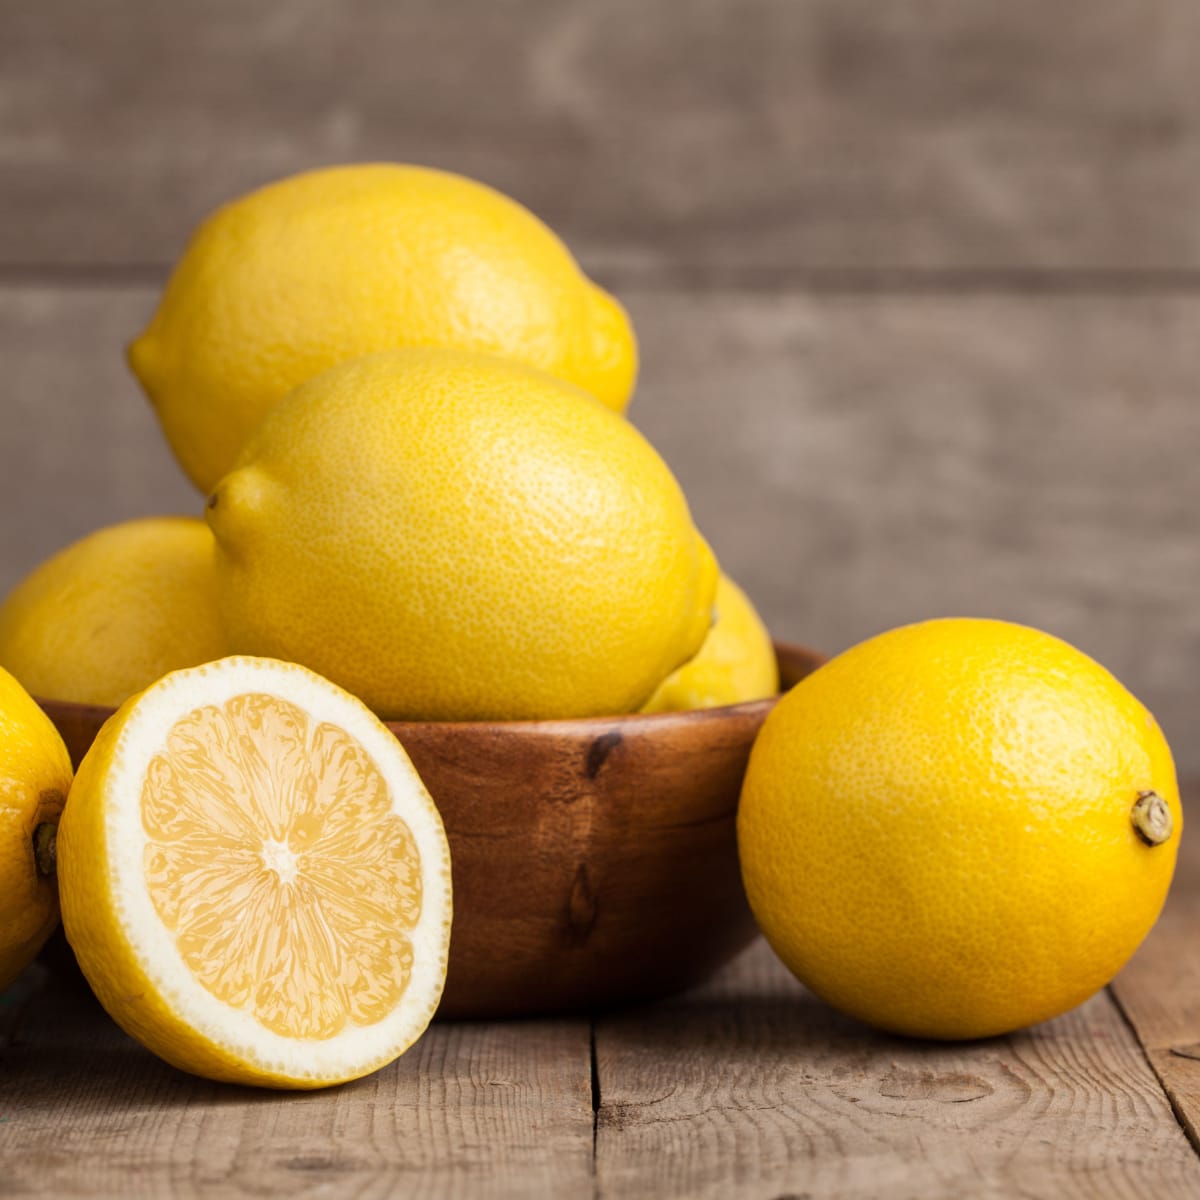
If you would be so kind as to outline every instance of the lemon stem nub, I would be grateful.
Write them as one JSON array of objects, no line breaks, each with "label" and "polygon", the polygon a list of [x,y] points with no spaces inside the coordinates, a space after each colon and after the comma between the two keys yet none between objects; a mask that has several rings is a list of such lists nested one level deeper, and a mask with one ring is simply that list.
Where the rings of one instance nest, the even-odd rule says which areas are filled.
[{"label": "lemon stem nub", "polygon": [[45,878],[56,874],[57,851],[57,823],[43,822],[35,828],[33,836],[34,855],[38,872]]},{"label": "lemon stem nub", "polygon": [[1158,846],[1169,840],[1173,831],[1173,819],[1170,809],[1166,803],[1155,791],[1140,792],[1131,814],[1132,822],[1136,832],[1143,842],[1150,846]]}]

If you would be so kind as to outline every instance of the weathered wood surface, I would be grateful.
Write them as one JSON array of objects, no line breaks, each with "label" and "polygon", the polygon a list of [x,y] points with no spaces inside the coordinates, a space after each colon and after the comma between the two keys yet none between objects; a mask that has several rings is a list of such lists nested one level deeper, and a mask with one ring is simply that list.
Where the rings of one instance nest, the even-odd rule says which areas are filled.
[{"label": "weathered wood surface", "polygon": [[1200,403],[1200,303],[1190,297],[947,295],[884,297],[721,293],[629,296],[646,344],[644,383],[631,415],[672,462],[723,565],[746,585],[778,634],[834,651],[893,625],[938,615],[986,615],[1027,622],[1065,637],[1106,664],[1161,717],[1186,773],[1200,770],[1196,663],[1200,658],[1200,470]]},{"label": "weathered wood surface", "polygon": [[[600,1018],[595,1031],[598,1105],[596,1163],[599,1195],[726,1200],[772,1196],[937,1198],[978,1197],[1151,1197],[1200,1195],[1200,1174],[1180,1125],[1200,1144],[1200,843],[1186,838],[1176,881],[1161,921],[1113,986],[1126,1020],[1107,991],[1056,1021],[1004,1038],[946,1046],[878,1035],[828,1009],[795,983],[761,942],[704,989],[651,1009]],[[1184,802],[1200,802],[1200,788],[1191,786]]]},{"label": "weathered wood surface", "polygon": [[601,1017],[593,1024],[594,1061],[585,1020],[436,1025],[409,1055],[369,1080],[325,1093],[286,1095],[210,1085],[167,1069],[118,1032],[88,997],[37,968],[0,1001],[0,1195],[106,1196],[355,1195],[704,1198],[823,1197],[1169,1197],[1200,1194],[1200,1165],[1179,1122],[1196,1138],[1200,1062],[1177,1053],[1200,1043],[1200,849],[1188,849],[1162,921],[1115,985],[1128,1024],[1106,992],[1057,1021],[1010,1037],[960,1045],[922,1043],[879,1035],[826,1009],[790,978],[761,941],[708,986],[674,1001]]},{"label": "weathered wood surface", "polygon": [[165,1066],[122,1034],[87,994],[51,978],[26,1004],[7,1047],[0,1039],[0,1195],[38,1194],[55,1197],[406,1196],[453,1199],[592,1196],[593,1114],[591,1101],[589,1027],[587,1021],[549,1021],[490,1025],[439,1024],[396,1064],[364,1080],[325,1092],[290,1094],[228,1087],[194,1079]]},{"label": "weathered wood surface", "polygon": [[[1183,840],[1180,862],[1170,898],[1151,937],[1114,984],[1112,989],[1152,1063],[1193,1143],[1200,1151],[1200,836],[1194,828]],[[1192,786],[1185,798],[1192,821],[1200,820],[1200,786]]]},{"label": "weathered wood surface", "polygon": [[798,269],[1196,271],[1200,266],[1200,8],[1188,0],[994,0],[964,5],[935,0],[706,0],[647,4],[639,0],[522,0],[501,4],[345,0],[338,4],[291,0],[116,0],[100,5],[67,0],[0,0],[0,265],[82,268],[164,263],[175,256],[191,226],[214,205],[263,181],[316,164],[367,158],[406,159],[461,170],[515,194],[560,229],[587,261],[611,270],[765,274]]},{"label": "weathered wood surface", "polygon": [[[624,293],[642,336],[644,375],[630,414],[673,465],[724,567],[747,587],[777,635],[832,652],[891,625],[940,614],[994,615],[1029,622],[1065,636],[1104,662],[1157,712],[1187,772],[1200,770],[1196,661],[1200,661],[1200,473],[1195,466],[1200,445],[1200,296],[962,295],[856,296],[631,288]],[[200,500],[176,470],[147,405],[123,362],[122,349],[154,304],[154,288],[64,288],[0,287],[0,512],[0,592],[56,547],[108,521],[152,511],[199,511]]]},{"label": "weathered wood surface", "polygon": [[1200,1167],[1133,1035],[1106,992],[1061,1019],[1010,1037],[950,1046],[885,1037],[837,1015],[801,988],[761,943],[707,991],[650,1011],[599,1020],[595,1033],[599,1092],[597,1170],[600,1196],[711,1200],[789,1196],[931,1200],[963,1197],[1114,1197],[1200,1194]]}]

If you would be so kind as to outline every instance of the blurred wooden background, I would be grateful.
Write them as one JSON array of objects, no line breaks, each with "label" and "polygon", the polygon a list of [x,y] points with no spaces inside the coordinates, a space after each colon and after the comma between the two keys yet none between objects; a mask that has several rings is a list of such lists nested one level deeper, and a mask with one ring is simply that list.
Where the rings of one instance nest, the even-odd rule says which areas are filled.
[{"label": "blurred wooden background", "polygon": [[894,623],[944,613],[988,614],[1034,623],[1067,637],[1108,664],[1161,716],[1185,771],[1200,770],[1200,10],[1191,0],[1013,0],[964,4],[940,0],[516,0],[446,4],[431,0],[0,1],[0,589],[53,549],[98,524],[140,513],[200,507],[175,469],[122,357],[190,229],[213,205],[262,182],[313,165],[359,159],[414,160],[475,175],[527,202],[630,307],[643,345],[644,375],[631,414],[675,467],[723,563],[755,596],[777,634],[833,651]]}]

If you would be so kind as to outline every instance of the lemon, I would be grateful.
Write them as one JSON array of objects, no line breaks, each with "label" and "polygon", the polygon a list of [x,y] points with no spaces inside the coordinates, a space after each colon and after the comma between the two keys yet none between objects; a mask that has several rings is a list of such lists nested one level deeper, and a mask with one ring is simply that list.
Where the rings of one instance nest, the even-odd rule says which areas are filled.
[{"label": "lemon", "polygon": [[563,717],[635,711],[670,672],[697,652],[709,628],[718,568],[693,525],[683,493],[661,458],[632,425],[580,389],[507,360],[459,351],[409,349],[365,357],[332,369],[300,388],[271,412],[209,501],[208,517],[217,539],[220,602],[235,651],[296,660],[338,682],[386,717],[447,720]]},{"label": "lemon", "polygon": [[59,908],[55,881],[54,832],[72,780],[71,762],[62,740],[47,716],[9,673],[0,669],[0,991],[7,987],[35,956],[57,924]]},{"label": "lemon", "polygon": [[171,674],[124,704],[106,725],[80,766],[57,836],[63,925],[82,971],[101,1002],[121,1027],[170,1064],[211,1079],[284,1088],[314,1088],[359,1077],[395,1059],[422,1033],[436,1008],[445,978],[451,911],[449,854],[439,815],[401,746],[360,702],[299,666],[263,660],[233,658]]},{"label": "lemon", "polygon": [[770,697],[776,693],[779,683],[777,662],[769,633],[748,597],[736,583],[721,573],[717,584],[714,622],[698,654],[667,678],[643,707],[642,712],[682,711],[735,704]]},{"label": "lemon", "polygon": [[1067,1011],[1110,981],[1154,925],[1172,877],[1183,822],[1171,752],[1152,715],[1099,664],[1051,635],[1000,621],[948,618],[896,629],[848,650],[797,685],[773,710],[753,748],[737,819],[743,878],[754,914],[772,946],[799,979],[834,1006],[884,1029],[933,1039],[971,1038],[1005,1033]]},{"label": "lemon", "polygon": [[130,521],[98,530],[55,554],[19,583],[0,606],[0,661],[34,696],[113,707],[169,671],[211,660],[227,653],[217,607],[213,538],[202,520],[184,517],[154,517]]},{"label": "lemon", "polygon": [[616,410],[624,409],[633,387],[638,362],[629,320],[616,300],[585,277],[561,241],[524,207],[486,186],[453,174],[410,165],[367,164],[315,170],[274,183],[220,208],[197,230],[173,274],[148,329],[130,348],[130,363],[153,403],[176,457],[197,486],[206,493],[231,466],[240,447],[272,405],[300,383],[339,362],[373,351],[410,346],[456,347],[501,354],[583,386]]}]

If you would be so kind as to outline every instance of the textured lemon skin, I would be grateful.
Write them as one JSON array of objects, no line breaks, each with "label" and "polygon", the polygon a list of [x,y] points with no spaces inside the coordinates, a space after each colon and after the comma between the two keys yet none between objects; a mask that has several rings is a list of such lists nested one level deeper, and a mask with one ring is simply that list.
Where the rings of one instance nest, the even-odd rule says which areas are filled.
[{"label": "textured lemon skin", "polygon": [[199,227],[176,267],[150,325],[130,349],[130,364],[153,403],[176,457],[196,485],[206,493],[231,466],[241,446],[271,406],[300,383],[337,363],[374,351],[407,346],[455,346],[507,356],[584,387],[614,409],[623,410],[634,387],[638,356],[632,328],[618,301],[585,278],[563,243],[523,206],[482,184],[445,172],[410,165],[368,164],[316,170],[284,179],[221,207]]},{"label": "textured lemon skin", "polygon": [[[359,1078],[392,1062],[404,1048],[391,1047],[374,1062],[358,1060],[345,1073],[307,1077],[281,1073],[259,1066],[207,1036],[175,1012],[170,995],[146,972],[125,930],[124,915],[116,901],[117,892],[109,834],[108,809],[122,801],[113,794],[111,781],[121,750],[121,737],[146,692],[130,697],[103,726],[78,769],[58,826],[58,886],[64,929],[78,965],[100,1003],[122,1029],[163,1060],[180,1069],[216,1081],[289,1090],[313,1090]],[[449,879],[449,853],[440,868]],[[287,663],[289,670],[303,669]]]},{"label": "textured lemon skin", "polygon": [[[948,618],[893,630],[848,650],[796,686],[773,710],[753,748],[739,809],[738,836],[744,881],[754,914],[773,948],[801,981],[837,1008],[886,1030],[946,1040],[994,1035],[1048,1019],[1078,1004],[1111,980],[1149,931],[1161,910],[1173,873],[1183,820],[1169,746],[1150,713],[1102,667],[1065,643],[1038,631],[997,621]],[[1142,791],[1154,791],[1169,805],[1175,829],[1167,842],[1151,848],[1135,834],[1130,811]]]},{"label": "textured lemon skin", "polygon": [[235,651],[298,661],[341,685],[386,718],[455,720],[569,717],[635,711],[670,672],[696,653],[708,630],[718,571],[711,552],[693,526],[683,492],[660,457],[633,426],[580,389],[506,360],[456,351],[413,350],[382,353],[339,366],[300,388],[272,411],[210,500],[207,515],[217,539],[220,600]]},{"label": "textured lemon skin", "polygon": [[51,721],[11,675],[0,668],[0,991],[7,987],[32,960],[57,925],[59,913],[57,889],[54,878],[39,874],[34,853],[34,832],[39,824],[57,822],[71,785],[72,770],[68,752]]},{"label": "textured lemon skin", "polygon": [[227,648],[218,613],[212,535],[202,520],[185,517],[157,517],[131,521],[99,530],[55,554],[18,584],[0,607],[0,661],[32,694],[49,699],[114,706],[168,672],[220,658]]},{"label": "textured lemon skin", "polygon": [[695,657],[664,680],[641,711],[648,713],[690,710],[728,705],[766,698],[776,694],[779,685],[778,668],[770,635],[750,600],[738,585],[721,573],[718,580],[715,604],[716,617],[706,639]]}]

